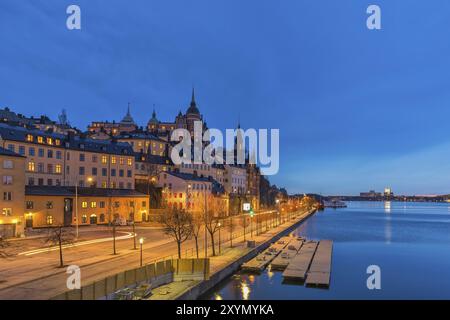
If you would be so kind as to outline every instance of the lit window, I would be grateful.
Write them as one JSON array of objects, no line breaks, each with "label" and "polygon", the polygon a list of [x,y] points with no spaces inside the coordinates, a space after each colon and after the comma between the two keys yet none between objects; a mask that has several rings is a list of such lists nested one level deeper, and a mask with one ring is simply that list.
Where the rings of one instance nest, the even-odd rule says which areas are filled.
[{"label": "lit window", "polygon": [[116,164],[116,157],[114,156],[111,157],[111,162],[112,164]]},{"label": "lit window", "polygon": [[53,223],[53,216],[49,215],[46,217],[46,221],[47,225],[52,225]]},{"label": "lit window", "polygon": [[105,156],[103,155],[101,160],[102,162],[102,164],[107,164],[107,156]]},{"label": "lit window", "polygon": [[88,206],[88,205],[87,201],[83,201],[82,204],[82,208],[87,208]]},{"label": "lit window", "polygon": [[128,158],[127,160],[127,164],[130,166],[132,166],[132,158]]},{"label": "lit window", "polygon": [[47,140],[47,144],[52,145],[53,145],[53,139],[49,137],[47,137],[46,142]]},{"label": "lit window", "polygon": [[29,161],[31,162],[28,162],[28,171],[33,172],[35,171],[35,163],[33,161]]},{"label": "lit window", "polygon": [[59,139],[55,139],[55,145],[59,146],[61,142]]},{"label": "lit window", "polygon": [[93,201],[92,203],[91,201],[91,208],[96,208],[97,207],[97,203]]},{"label": "lit window", "polygon": [[28,134],[26,137],[26,141],[30,142],[34,142],[32,141],[34,140],[32,135]]},{"label": "lit window", "polygon": [[38,143],[43,143],[44,141],[43,137],[42,136],[38,136],[37,139]]},{"label": "lit window", "polygon": [[122,157],[120,157],[119,160],[120,165],[123,165],[124,163],[124,158]]},{"label": "lit window", "polygon": [[61,174],[60,173],[62,172],[62,168],[61,165],[57,164],[55,167],[55,173]]}]

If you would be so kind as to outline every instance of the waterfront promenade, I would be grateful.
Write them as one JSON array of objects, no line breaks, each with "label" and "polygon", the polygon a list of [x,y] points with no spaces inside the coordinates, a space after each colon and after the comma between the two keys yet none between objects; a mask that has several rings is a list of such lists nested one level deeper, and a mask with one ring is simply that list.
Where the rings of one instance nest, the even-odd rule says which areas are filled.
[{"label": "waterfront promenade", "polygon": [[218,283],[236,271],[242,263],[250,259],[269,246],[274,241],[280,237],[287,234],[295,228],[302,222],[315,212],[315,208],[308,211],[300,212],[291,220],[283,223],[252,238],[256,244],[254,248],[248,248],[242,238],[234,244],[233,248],[228,247],[223,250],[222,254],[214,257],[210,257],[210,279],[205,281],[193,281],[173,282],[169,284],[153,290],[153,295],[148,299],[153,300],[165,300],[176,299],[185,300],[198,298]]}]

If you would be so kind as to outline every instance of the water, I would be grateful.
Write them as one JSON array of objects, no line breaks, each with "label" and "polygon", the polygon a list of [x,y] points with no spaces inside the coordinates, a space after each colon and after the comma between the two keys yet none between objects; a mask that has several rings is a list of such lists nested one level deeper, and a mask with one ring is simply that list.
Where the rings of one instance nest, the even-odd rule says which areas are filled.
[{"label": "water", "polygon": [[[312,216],[295,231],[296,234],[312,239],[329,239],[334,240],[330,289],[309,288],[300,285],[282,284],[282,272],[267,270],[260,275],[238,273],[227,279],[202,298],[209,299],[375,299],[450,299],[450,204],[438,203],[366,202],[348,202],[348,209],[327,209]],[[369,265],[378,265],[381,269],[381,290],[369,290],[366,284],[368,276],[366,270]]]}]

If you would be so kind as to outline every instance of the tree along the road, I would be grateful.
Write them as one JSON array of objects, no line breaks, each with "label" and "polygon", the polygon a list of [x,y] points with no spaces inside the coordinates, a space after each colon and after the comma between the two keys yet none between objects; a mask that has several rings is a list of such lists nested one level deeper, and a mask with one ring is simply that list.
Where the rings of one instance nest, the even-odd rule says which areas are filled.
[{"label": "tree along the road", "polygon": [[205,226],[207,230],[210,235],[212,247],[212,252],[214,257],[216,255],[215,248],[215,240],[214,236],[217,231],[218,231],[220,227],[220,223],[226,216],[225,210],[224,210],[223,206],[211,204],[213,205],[209,206],[204,215],[204,220]]},{"label": "tree along the road", "polygon": [[192,215],[184,210],[176,208],[168,209],[163,216],[164,232],[168,235],[174,238],[177,244],[178,250],[178,256],[181,260],[181,247],[182,243],[186,241],[190,237],[192,233]]},{"label": "tree along the road", "polygon": [[200,231],[204,221],[203,217],[203,213],[199,212],[194,212],[193,214],[192,212],[191,228],[192,236],[194,237],[196,249],[196,257],[199,258],[199,247],[198,242],[200,235]]},{"label": "tree along the road", "polygon": [[74,231],[72,227],[66,227],[62,225],[56,225],[58,226],[48,228],[48,233],[45,239],[45,243],[51,246],[59,246],[59,259],[60,263],[59,267],[64,267],[63,252],[63,245],[69,244],[73,244],[75,237]]}]

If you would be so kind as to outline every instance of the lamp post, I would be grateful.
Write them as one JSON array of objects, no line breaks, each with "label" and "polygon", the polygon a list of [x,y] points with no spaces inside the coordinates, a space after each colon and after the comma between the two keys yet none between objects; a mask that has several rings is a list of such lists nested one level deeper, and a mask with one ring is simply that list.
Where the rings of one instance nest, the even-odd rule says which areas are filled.
[{"label": "lamp post", "polygon": [[252,219],[253,221],[253,217],[251,214],[250,218],[250,222],[251,236],[252,240],[253,238],[253,223]]},{"label": "lamp post", "polygon": [[142,268],[143,264],[143,245],[144,239],[142,238],[139,239],[140,249],[140,265]]},{"label": "lamp post", "polygon": [[136,244],[136,239],[137,235],[135,231],[135,223],[133,220],[132,224],[133,222],[132,226],[133,234],[134,246],[134,250],[136,250],[137,249]]},{"label": "lamp post", "polygon": [[221,228],[221,224],[219,221],[218,225],[219,237],[219,256],[221,253],[221,234],[220,230]]}]

